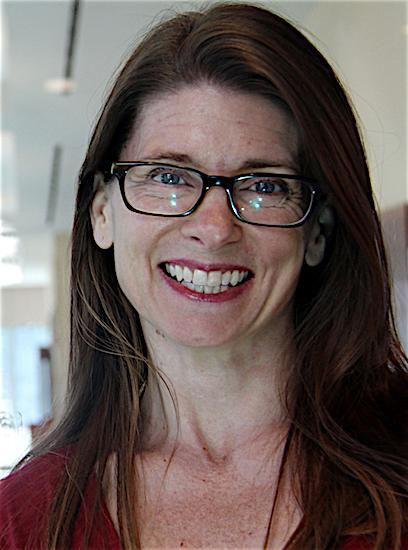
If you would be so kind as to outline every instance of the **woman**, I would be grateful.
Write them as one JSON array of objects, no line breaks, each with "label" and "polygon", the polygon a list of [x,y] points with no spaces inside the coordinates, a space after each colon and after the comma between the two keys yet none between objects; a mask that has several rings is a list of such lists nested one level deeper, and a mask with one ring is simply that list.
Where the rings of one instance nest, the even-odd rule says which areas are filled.
[{"label": "woman", "polygon": [[221,5],[177,16],[155,27],[132,54],[119,75],[96,126],[81,170],[72,240],[71,345],[69,394],[64,418],[3,484],[2,513],[4,546],[15,548],[200,548],[407,549],[407,364],[394,330],[386,261],[364,153],[351,106],[331,67],[306,38],[282,18],[254,5]]}]

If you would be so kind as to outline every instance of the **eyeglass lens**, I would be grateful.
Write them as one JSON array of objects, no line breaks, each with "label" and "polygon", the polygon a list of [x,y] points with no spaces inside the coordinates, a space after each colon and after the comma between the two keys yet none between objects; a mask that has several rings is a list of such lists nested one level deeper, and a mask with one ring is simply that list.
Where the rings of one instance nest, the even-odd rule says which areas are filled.
[{"label": "eyeglass lens", "polygon": [[[129,168],[126,175],[124,187],[126,198],[130,205],[136,209],[148,213],[170,215],[182,214],[191,209],[197,202],[201,195],[204,183],[199,173],[191,170],[172,166],[154,165],[140,165]],[[236,181],[233,189],[232,198],[239,215],[247,221],[264,224],[293,224],[302,219],[310,206],[311,200],[311,190],[308,184],[298,180],[268,174],[253,176],[243,176]]]}]

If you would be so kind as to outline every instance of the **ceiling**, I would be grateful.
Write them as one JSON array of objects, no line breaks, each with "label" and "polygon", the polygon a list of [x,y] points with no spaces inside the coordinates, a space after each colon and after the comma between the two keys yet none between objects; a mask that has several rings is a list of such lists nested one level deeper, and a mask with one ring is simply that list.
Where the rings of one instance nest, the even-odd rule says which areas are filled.
[{"label": "ceiling", "polygon": [[[20,275],[8,280],[14,284],[46,284],[49,279],[54,233],[68,231],[71,226],[77,173],[83,158],[93,123],[100,107],[112,74],[152,22],[173,10],[179,11],[203,4],[194,2],[116,1],[81,0],[79,8],[72,61],[72,78],[76,89],[72,93],[64,95],[46,92],[46,82],[64,75],[69,39],[73,1],[2,1],[2,143],[1,214],[3,238],[15,238],[16,247],[9,243],[3,252],[2,269],[6,265],[22,268]],[[309,30],[309,36],[332,60],[349,89],[361,114],[378,195],[384,209],[407,199],[406,164],[406,50],[407,30],[405,2],[341,2],[285,1],[281,2],[263,2]],[[56,150],[59,160],[55,169]]]}]

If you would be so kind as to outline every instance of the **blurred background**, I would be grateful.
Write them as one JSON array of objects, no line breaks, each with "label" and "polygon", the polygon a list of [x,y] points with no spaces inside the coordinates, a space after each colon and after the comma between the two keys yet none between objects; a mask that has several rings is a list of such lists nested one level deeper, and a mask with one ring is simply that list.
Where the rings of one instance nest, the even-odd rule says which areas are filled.
[{"label": "blurred background", "polygon": [[[82,0],[66,1],[34,1],[4,0],[1,4],[1,201],[0,224],[1,357],[0,374],[0,476],[4,474],[29,445],[33,435],[44,424],[60,414],[64,397],[69,337],[68,312],[69,244],[77,177],[93,124],[109,87],[112,75],[140,37],[155,22],[173,12],[201,6],[203,2],[109,1]],[[309,1],[295,2],[287,0],[279,2],[261,2],[295,22],[330,60],[347,88],[359,114],[393,271],[398,328],[405,347],[408,342],[407,275],[408,211],[407,148],[407,3],[387,1]]]}]

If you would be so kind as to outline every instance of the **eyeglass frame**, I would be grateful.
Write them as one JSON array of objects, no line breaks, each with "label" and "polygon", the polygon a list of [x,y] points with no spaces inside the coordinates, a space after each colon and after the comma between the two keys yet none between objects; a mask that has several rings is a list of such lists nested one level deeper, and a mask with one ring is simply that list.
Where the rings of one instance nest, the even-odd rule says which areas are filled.
[{"label": "eyeglass frame", "polygon": [[[210,189],[219,187],[225,190],[228,198],[229,207],[235,218],[242,222],[252,225],[268,227],[289,228],[293,228],[301,226],[307,221],[318,202],[318,196],[321,194],[318,182],[312,178],[296,174],[286,174],[271,172],[254,172],[242,174],[235,176],[227,176],[209,175],[197,169],[188,167],[175,165],[170,163],[142,161],[118,161],[112,163],[109,172],[105,173],[106,176],[115,176],[119,184],[121,195],[125,205],[130,211],[146,215],[165,217],[185,217],[195,212],[199,207]],[[160,166],[188,170],[199,175],[202,181],[203,185],[200,196],[191,208],[185,212],[178,214],[168,214],[147,212],[137,209],[130,204],[127,199],[125,189],[125,180],[128,170],[133,167],[142,165],[151,166]],[[311,192],[310,202],[307,211],[300,220],[289,224],[268,224],[250,221],[242,218],[234,202],[233,195],[233,188],[236,182],[253,177],[271,176],[300,181],[306,183]]]}]

